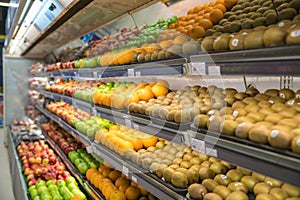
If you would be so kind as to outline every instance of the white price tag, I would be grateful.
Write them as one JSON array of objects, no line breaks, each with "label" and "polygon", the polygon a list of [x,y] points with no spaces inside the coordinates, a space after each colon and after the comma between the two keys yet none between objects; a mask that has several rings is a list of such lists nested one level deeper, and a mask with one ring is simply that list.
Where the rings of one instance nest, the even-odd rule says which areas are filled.
[{"label": "white price tag", "polygon": [[125,119],[125,126],[132,128],[130,127],[132,127],[131,124],[131,120],[127,119]]},{"label": "white price tag", "polygon": [[206,154],[210,156],[218,158],[216,157],[218,157],[217,150],[212,148],[208,148],[207,146],[206,150]]},{"label": "white price tag", "polygon": [[129,169],[127,167],[123,166],[122,169],[122,173],[126,176],[128,177],[129,171]]},{"label": "white price tag", "polygon": [[135,71],[135,76],[140,77],[141,75],[141,71],[137,71],[136,73]]},{"label": "white price tag", "polygon": [[208,75],[221,75],[221,71],[220,66],[208,66]]},{"label": "white price tag", "polygon": [[134,123],[132,123],[133,125],[133,129],[138,130],[139,130],[139,125]]},{"label": "white price tag", "polygon": [[134,69],[128,69],[128,77],[134,77],[135,75]]},{"label": "white price tag", "polygon": [[190,71],[191,75],[206,75],[206,67],[205,62],[196,62],[198,63],[192,62],[190,66],[191,66]]},{"label": "white price tag", "polygon": [[196,139],[193,138],[191,142],[191,145],[192,149],[197,151],[201,153],[204,153],[205,155],[205,149],[206,151],[205,146],[205,141],[203,141]]},{"label": "white price tag", "polygon": [[132,176],[132,182],[133,180],[136,184],[137,182],[137,178],[134,176]]},{"label": "white price tag", "polygon": [[87,146],[86,149],[88,153],[92,153],[93,151],[93,147],[91,146]]}]

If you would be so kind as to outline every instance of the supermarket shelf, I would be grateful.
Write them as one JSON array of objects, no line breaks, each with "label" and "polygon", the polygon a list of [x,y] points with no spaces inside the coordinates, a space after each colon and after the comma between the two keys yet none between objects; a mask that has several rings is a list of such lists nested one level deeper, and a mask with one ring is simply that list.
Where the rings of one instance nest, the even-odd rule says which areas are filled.
[{"label": "supermarket shelf", "polygon": [[227,140],[216,136],[216,134],[208,131],[202,133],[191,131],[188,132],[192,137],[190,146],[194,149],[207,154],[229,162],[263,174],[272,177],[299,187],[300,187],[300,167],[300,155],[287,155],[291,152],[287,152],[286,154],[281,154],[279,149],[278,152],[268,150],[264,149],[264,145],[260,148],[250,146],[245,143],[240,143],[233,141]]},{"label": "supermarket shelf", "polygon": [[84,144],[86,147],[91,146],[92,142],[89,138],[78,131],[72,127],[60,118],[59,117],[55,115],[43,108],[37,105],[34,106],[42,113],[46,116],[53,120],[54,121],[66,131],[71,134],[74,138]]},{"label": "supermarket shelf", "polygon": [[120,171],[138,184],[145,188],[148,192],[149,191],[155,196],[160,199],[174,199],[178,200],[183,199],[187,199],[183,196],[182,196],[164,185],[160,183],[138,169],[132,166],[125,161],[122,157],[106,147],[98,143],[94,142],[93,145],[93,152],[104,160],[106,161],[116,169]]},{"label": "supermarket shelf", "polygon": [[96,0],[92,1],[88,0],[89,1],[80,1],[68,10],[64,15],[60,17],[61,19],[56,21],[48,27],[46,31],[34,41],[32,45],[21,55],[23,56],[37,58],[43,58],[56,49],[61,46],[86,34],[99,29],[122,16],[139,9],[140,7],[144,7],[149,6],[157,2],[157,0],[145,0],[133,1],[135,0],[127,1],[113,0],[109,1],[101,0]]},{"label": "supermarket shelf", "polygon": [[[272,47],[266,48],[245,50],[210,53],[190,56],[191,63],[201,64],[202,63],[206,65],[199,65],[206,68],[206,75],[217,75],[219,74],[224,75],[289,75],[300,75],[300,70],[298,66],[300,59],[300,49],[299,45],[292,45],[294,46]],[[215,70],[217,66],[217,74]]]},{"label": "supermarket shelf", "polygon": [[50,145],[53,150],[54,148],[55,153],[59,155],[59,156],[64,162],[64,163],[73,176],[74,176],[79,183],[86,191],[90,196],[89,195],[88,199],[101,199],[105,200],[105,198],[102,194],[89,184],[89,183],[86,179],[79,171],[71,162],[67,157],[63,151],[62,153],[62,151],[58,145],[56,145],[54,141],[43,131],[44,134],[46,138],[46,140]]},{"label": "supermarket shelf", "polygon": [[[95,106],[96,114],[101,117],[146,133],[180,144],[184,143],[201,152],[235,164],[276,178],[294,185],[300,186],[300,167],[300,155],[280,150],[264,145],[258,145],[247,140],[239,140],[236,138],[228,138],[224,139],[224,137],[204,130],[199,132],[191,131],[192,127],[189,127],[183,130],[167,127],[155,124],[150,120],[128,114],[126,111],[122,112],[105,108],[99,106]],[[285,172],[285,177],[281,176],[282,172]],[[194,148],[193,145],[197,145]]]},{"label": "supermarket shelf", "polygon": [[138,63],[129,65],[114,66],[106,67],[84,68],[61,69],[58,71],[56,71],[41,73],[38,75],[49,77],[58,77],[62,76],[62,77],[85,78],[96,78],[94,79],[102,78],[113,77],[136,76],[177,76],[181,75],[185,72],[183,65],[187,63],[187,59],[183,58],[178,58],[176,59],[155,61],[142,63]]},{"label": "supermarket shelf", "polygon": [[[151,120],[138,117],[131,115],[130,116],[126,110],[121,111],[108,108],[94,105],[88,102],[63,95],[58,94],[41,90],[40,93],[51,99],[64,101],[65,102],[85,111],[93,113],[98,116],[129,127],[158,137],[176,143],[181,144],[186,142],[186,135],[187,135],[185,131],[181,129],[173,129],[153,123]],[[53,116],[57,121],[61,120],[57,116]],[[73,127],[72,129],[74,130],[76,131]]]},{"label": "supermarket shelf", "polygon": [[9,162],[11,178],[12,182],[12,186],[15,199],[22,200],[28,200],[30,195],[28,194],[27,189],[27,184],[22,173],[22,169],[20,161],[16,151],[16,149],[11,131],[9,129],[7,136],[8,137],[7,142],[7,147]]}]

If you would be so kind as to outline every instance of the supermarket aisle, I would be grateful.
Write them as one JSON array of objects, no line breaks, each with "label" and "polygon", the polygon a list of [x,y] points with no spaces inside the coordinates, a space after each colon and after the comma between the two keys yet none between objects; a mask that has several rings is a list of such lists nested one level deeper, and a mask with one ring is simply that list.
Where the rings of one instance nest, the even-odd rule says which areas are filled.
[{"label": "supermarket aisle", "polygon": [[4,129],[2,128],[0,128],[0,199],[7,200],[13,200],[15,199],[13,194],[12,187],[10,172],[9,165],[7,150],[4,146],[3,142],[4,140],[3,135],[4,137],[4,132],[3,134]]}]

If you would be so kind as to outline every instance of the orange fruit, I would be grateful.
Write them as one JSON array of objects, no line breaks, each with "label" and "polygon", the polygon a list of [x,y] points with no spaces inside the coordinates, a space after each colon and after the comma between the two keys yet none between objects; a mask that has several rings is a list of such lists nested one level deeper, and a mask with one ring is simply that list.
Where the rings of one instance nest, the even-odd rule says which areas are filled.
[{"label": "orange fruit", "polygon": [[102,174],[104,177],[108,177],[109,174],[112,170],[108,168],[106,169],[104,169],[102,173]]},{"label": "orange fruit", "polygon": [[130,185],[136,187],[138,187],[138,184],[135,182],[133,181],[132,180]]},{"label": "orange fruit", "polygon": [[177,19],[180,21],[186,21],[187,20],[187,16],[182,16]]},{"label": "orange fruit", "polygon": [[209,14],[209,16],[210,20],[214,23],[212,24],[217,24],[222,18],[223,20],[224,15],[222,10],[218,9],[213,9]]},{"label": "orange fruit", "polygon": [[147,136],[139,139],[142,139],[144,147],[147,148],[151,146],[155,146],[158,140],[158,138],[153,136]]},{"label": "orange fruit", "polygon": [[100,173],[94,173],[90,176],[90,180],[89,180],[93,185],[93,181],[96,176],[100,175]]},{"label": "orange fruit", "polygon": [[195,6],[192,10],[194,11],[191,13],[195,14],[199,13],[201,11],[202,7],[199,5],[197,6]]},{"label": "orange fruit", "polygon": [[123,192],[125,193],[127,189],[130,185],[128,184],[123,184],[125,185],[121,185],[118,189]]},{"label": "orange fruit", "polygon": [[69,199],[71,200],[82,200],[84,199],[80,196],[74,196]]},{"label": "orange fruit", "polygon": [[87,170],[86,175],[87,179],[90,180],[92,174],[94,173],[98,173],[97,169],[93,168],[91,168]]},{"label": "orange fruit", "polygon": [[160,80],[156,83],[158,83],[164,86],[165,87],[169,88],[170,87],[168,82],[164,80]]},{"label": "orange fruit", "polygon": [[195,23],[199,23],[203,18],[203,16],[198,16],[195,20],[194,19]]},{"label": "orange fruit", "polygon": [[138,187],[140,190],[142,196],[147,196],[148,195],[148,191],[141,186],[138,186]]},{"label": "orange fruit", "polygon": [[208,19],[203,19],[199,21],[198,24],[200,26],[202,26],[205,30],[209,29],[213,27],[213,23]]},{"label": "orange fruit", "polygon": [[224,4],[224,0],[217,0],[216,3],[217,4]]},{"label": "orange fruit", "polygon": [[119,178],[121,177],[121,173],[119,171],[113,170],[115,171],[111,171],[108,176],[109,180],[110,179],[114,182]]},{"label": "orange fruit", "polygon": [[95,186],[99,189],[100,189],[101,192],[103,188],[101,188],[105,185],[103,184],[110,183],[113,185],[110,179],[106,178],[105,178],[101,180],[100,181],[98,185],[99,186]]},{"label": "orange fruit", "polygon": [[162,49],[166,49],[170,47],[171,45],[172,47],[173,42],[172,44],[172,40],[164,40],[166,41],[161,41],[159,44]]},{"label": "orange fruit", "polygon": [[222,4],[217,4],[213,7],[216,9],[219,9],[223,11],[224,14],[227,10],[226,7]]},{"label": "orange fruit", "polygon": [[103,175],[100,174],[94,178],[94,183],[93,183],[98,189],[100,181],[105,178]]},{"label": "orange fruit", "polygon": [[238,0],[224,0],[224,4],[229,11],[235,4],[236,4]]},{"label": "orange fruit", "polygon": [[109,197],[110,200],[126,200],[126,196],[125,195],[122,191],[118,190],[117,190],[113,192],[112,192],[110,196]]},{"label": "orange fruit", "polygon": [[209,7],[205,9],[205,13],[210,13],[213,9],[213,7]]},{"label": "orange fruit", "polygon": [[114,192],[118,190],[113,183],[104,183],[102,187],[102,190],[101,191],[103,195],[104,195],[107,200],[111,199],[110,198],[110,195]]},{"label": "orange fruit", "polygon": [[190,31],[189,29],[188,35],[192,38],[201,38],[205,36],[205,29],[201,26],[197,26],[193,27]]},{"label": "orange fruit", "polygon": [[210,13],[205,13],[203,16],[204,19],[210,19]]},{"label": "orange fruit", "polygon": [[177,28],[176,27],[176,23],[171,23],[173,24],[170,24],[168,28],[171,29]]},{"label": "orange fruit", "polygon": [[195,14],[189,14],[187,17],[187,21],[192,20],[190,19],[194,19],[199,15]]},{"label": "orange fruit", "polygon": [[154,97],[154,94],[152,93],[151,88],[150,86],[147,86],[141,89],[137,90],[137,94],[139,98],[139,100],[142,100],[147,102]]},{"label": "orange fruit", "polygon": [[155,97],[157,97],[165,95],[168,93],[168,88],[164,86],[159,83],[155,83],[157,84],[153,85],[151,89],[153,94],[154,94]]},{"label": "orange fruit", "polygon": [[140,194],[140,190],[137,188],[133,186],[129,186],[126,190],[125,195],[128,200],[137,200],[139,198]]},{"label": "orange fruit", "polygon": [[210,1],[209,6],[213,7],[215,4],[215,2],[211,2]]},{"label": "orange fruit", "polygon": [[124,185],[128,185],[128,187],[130,182],[127,178],[121,177],[119,177],[115,182],[115,186],[119,188],[120,186]]}]

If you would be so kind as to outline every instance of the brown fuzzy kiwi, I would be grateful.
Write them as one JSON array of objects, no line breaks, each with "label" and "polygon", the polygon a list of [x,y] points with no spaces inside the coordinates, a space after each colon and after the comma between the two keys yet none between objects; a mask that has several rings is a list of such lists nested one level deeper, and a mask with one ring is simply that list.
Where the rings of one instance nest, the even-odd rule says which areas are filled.
[{"label": "brown fuzzy kiwi", "polygon": [[254,20],[248,19],[244,21],[241,23],[241,29],[251,29],[253,26]]},{"label": "brown fuzzy kiwi", "polygon": [[204,51],[211,51],[215,49],[213,49],[213,45],[215,38],[216,37],[209,36],[207,37],[205,37],[202,42],[201,45],[201,50]]},{"label": "brown fuzzy kiwi", "polygon": [[286,8],[279,12],[279,20],[290,20],[294,18],[297,14],[297,11],[293,8]]},{"label": "brown fuzzy kiwi", "polygon": [[239,21],[235,21],[231,23],[230,26],[230,32],[233,33],[239,32],[241,29],[241,23]]},{"label": "brown fuzzy kiwi", "polygon": [[265,26],[266,24],[266,17],[259,17],[255,19],[253,25],[255,27],[261,26]]},{"label": "brown fuzzy kiwi", "polygon": [[228,50],[229,48],[229,42],[231,38],[231,36],[227,35],[223,35],[218,37],[217,37],[214,42],[213,46],[214,50]]},{"label": "brown fuzzy kiwi", "polygon": [[300,26],[298,27],[297,25],[296,27],[291,29],[288,34],[285,41],[287,45],[288,44],[300,44]]},{"label": "brown fuzzy kiwi", "polygon": [[264,31],[254,31],[256,32],[252,32],[248,34],[247,35],[245,38],[244,43],[245,49],[260,48],[264,46],[263,41],[263,39]]},{"label": "brown fuzzy kiwi", "polygon": [[266,30],[263,37],[265,47],[266,46],[275,46],[284,45],[285,43],[285,38],[287,34],[287,31],[286,33],[285,29],[278,27],[273,27],[275,28],[271,28],[267,30]]},{"label": "brown fuzzy kiwi", "polygon": [[270,12],[267,14],[266,14],[265,18],[266,16],[266,23],[267,25],[276,24],[277,20],[277,15],[275,11],[274,12]]}]

